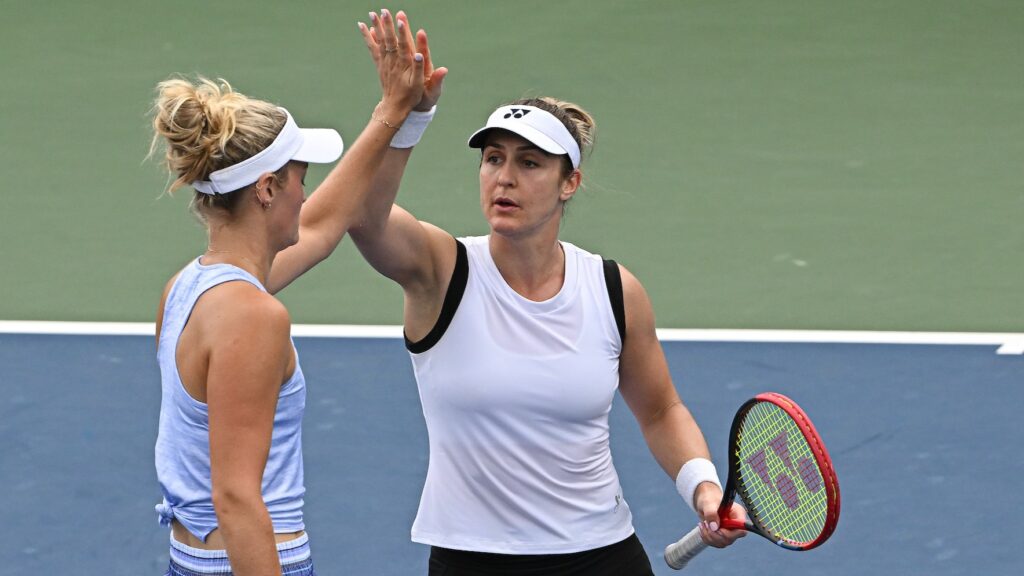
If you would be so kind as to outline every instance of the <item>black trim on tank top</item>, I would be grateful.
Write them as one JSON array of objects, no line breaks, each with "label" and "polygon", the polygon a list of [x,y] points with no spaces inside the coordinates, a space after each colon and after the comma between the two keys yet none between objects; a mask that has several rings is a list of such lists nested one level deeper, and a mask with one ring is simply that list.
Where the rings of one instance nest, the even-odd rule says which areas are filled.
[{"label": "black trim on tank top", "polygon": [[413,342],[403,335],[406,347],[409,352],[416,354],[425,352],[432,348],[443,336],[451,322],[462,300],[468,280],[468,257],[465,245],[456,239],[457,256],[455,266],[444,299],[441,312],[437,321],[428,334],[421,340]]},{"label": "black trim on tank top", "polygon": [[614,260],[606,259],[603,261],[605,281],[609,297],[620,338],[624,342],[626,335],[626,331],[623,290],[620,272],[618,265]]}]

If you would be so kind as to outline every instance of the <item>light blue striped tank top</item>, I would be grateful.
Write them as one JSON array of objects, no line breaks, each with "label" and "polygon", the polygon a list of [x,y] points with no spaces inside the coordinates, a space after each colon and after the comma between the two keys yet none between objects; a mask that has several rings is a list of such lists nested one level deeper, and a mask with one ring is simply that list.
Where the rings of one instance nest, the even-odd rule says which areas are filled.
[{"label": "light blue striped tank top", "polygon": [[[190,396],[182,384],[176,362],[176,349],[180,335],[199,297],[206,291],[224,282],[245,281],[265,290],[256,278],[242,269],[226,264],[201,265],[198,258],[184,268],[175,281],[166,299],[157,356],[161,373],[162,395],[158,435],[155,448],[156,469],[164,500],[156,506],[161,524],[168,525],[175,518],[194,535],[203,540],[218,526],[212,501],[211,488],[208,415],[207,405]],[[262,480],[262,494],[276,533],[304,530],[303,513],[304,482],[301,439],[301,426],[306,396],[305,382],[296,352],[296,366],[292,377],[281,387],[274,419],[271,445]]]}]

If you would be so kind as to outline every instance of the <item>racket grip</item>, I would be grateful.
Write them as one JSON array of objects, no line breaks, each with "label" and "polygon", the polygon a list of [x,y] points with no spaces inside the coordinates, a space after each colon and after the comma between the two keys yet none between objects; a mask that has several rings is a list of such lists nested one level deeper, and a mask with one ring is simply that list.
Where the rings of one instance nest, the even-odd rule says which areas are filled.
[{"label": "racket grip", "polygon": [[672,568],[676,570],[682,570],[687,564],[687,563],[709,546],[701,538],[699,527],[696,527],[678,541],[666,547],[664,555],[667,564]]}]

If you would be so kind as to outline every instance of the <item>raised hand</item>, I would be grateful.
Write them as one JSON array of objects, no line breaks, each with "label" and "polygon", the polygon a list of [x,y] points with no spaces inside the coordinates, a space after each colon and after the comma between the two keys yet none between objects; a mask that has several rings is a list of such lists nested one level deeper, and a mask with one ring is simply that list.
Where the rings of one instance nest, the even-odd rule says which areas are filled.
[{"label": "raised hand", "polygon": [[382,90],[382,99],[378,110],[385,120],[391,117],[400,122],[411,109],[423,100],[425,83],[424,78],[424,54],[414,51],[415,44],[405,20],[396,20],[386,8],[379,15],[374,12],[370,13],[372,27],[368,27],[360,21],[359,27],[377,68]]},{"label": "raised hand", "polygon": [[[441,96],[444,80],[448,72],[448,68],[442,67],[434,68],[426,32],[421,28],[416,34],[416,43],[417,49],[423,56],[424,93],[420,101],[414,109],[418,111],[426,111],[435,105]],[[397,12],[397,18],[405,23],[404,28],[411,32],[412,29],[409,25],[408,18],[404,11]]]},{"label": "raised hand", "polygon": [[[444,80],[448,72],[445,67],[434,68],[426,32],[422,29],[417,31],[414,41],[408,17],[404,11],[399,11],[396,16],[397,24],[397,36],[408,46],[416,46],[417,54],[422,56],[423,94],[414,109],[418,111],[427,111],[436,104],[441,95]],[[385,9],[379,19],[371,12],[371,21],[376,25],[371,28],[360,22],[360,28],[365,42],[379,74],[384,74],[383,65],[388,46],[386,25],[384,21],[385,16],[391,17]]]}]

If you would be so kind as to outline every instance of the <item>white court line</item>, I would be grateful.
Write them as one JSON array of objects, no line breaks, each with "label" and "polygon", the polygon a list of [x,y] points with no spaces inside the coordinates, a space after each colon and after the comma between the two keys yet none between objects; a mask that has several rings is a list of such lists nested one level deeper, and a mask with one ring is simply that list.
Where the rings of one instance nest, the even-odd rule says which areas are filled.
[{"label": "white court line", "polygon": [[[144,336],[155,336],[155,324],[139,322],[73,322],[51,321],[0,321],[0,333],[17,334],[79,335]],[[351,325],[318,325],[298,324],[292,326],[292,335],[298,337],[402,338],[403,334],[402,328],[397,326]]]},{"label": "white court line", "polygon": [[52,321],[0,321],[0,333],[15,334],[73,335],[155,335],[155,323],[104,322],[74,322]]},{"label": "white court line", "polygon": [[997,353],[1003,355],[1024,355],[1024,333],[928,332],[882,331],[779,330],[660,329],[656,331],[661,341],[671,341],[804,343],[906,344],[911,345],[974,345],[999,346]]},{"label": "white court line", "polygon": [[[657,329],[657,335],[663,341],[802,343],[896,344],[917,345],[964,345],[999,346],[997,353],[1003,355],[1024,355],[1024,333],[926,332],[870,331],[693,329]],[[0,333],[17,334],[98,335],[154,335],[154,323],[23,321],[0,321]],[[367,325],[323,325],[297,324],[292,327],[292,336],[301,337],[365,338],[401,338],[403,334],[401,326]]]}]

